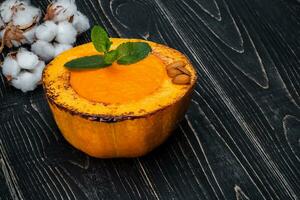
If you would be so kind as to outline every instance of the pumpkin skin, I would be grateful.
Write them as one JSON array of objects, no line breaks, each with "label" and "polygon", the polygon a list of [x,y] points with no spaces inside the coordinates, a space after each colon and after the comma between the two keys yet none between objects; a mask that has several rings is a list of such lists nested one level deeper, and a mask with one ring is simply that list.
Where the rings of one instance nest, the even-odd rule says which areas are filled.
[{"label": "pumpkin skin", "polygon": [[187,85],[175,85],[167,75],[166,71],[164,71],[163,82],[160,88],[155,92],[147,97],[128,102],[120,103],[95,102],[82,97],[73,89],[70,80],[71,72],[62,65],[67,62],[75,58],[85,56],[99,54],[90,43],[79,46],[65,52],[60,55],[47,66],[43,74],[43,84],[47,99],[56,122],[63,135],[68,142],[76,148],[86,153],[91,156],[101,158],[126,157],[138,157],[146,154],[164,142],[175,128],[177,123],[182,119],[188,107],[193,89],[197,79],[196,72],[187,58],[179,52],[166,46],[151,42],[135,39],[125,39],[111,38],[112,44],[111,49],[115,49],[119,44],[130,41],[137,42],[147,42],[152,48],[152,54],[156,56],[162,61],[165,66],[177,60],[183,60],[186,64],[186,68],[191,74],[191,82]]}]

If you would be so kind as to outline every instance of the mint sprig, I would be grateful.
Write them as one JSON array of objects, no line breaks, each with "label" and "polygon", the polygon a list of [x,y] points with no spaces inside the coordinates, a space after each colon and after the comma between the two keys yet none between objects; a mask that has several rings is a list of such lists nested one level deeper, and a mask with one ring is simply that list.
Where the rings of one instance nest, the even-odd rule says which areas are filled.
[{"label": "mint sprig", "polygon": [[92,69],[102,68],[110,66],[113,62],[117,61],[117,63],[123,65],[127,65],[135,63],[143,59],[148,56],[151,51],[151,48],[149,44],[144,42],[128,42],[120,44],[115,50],[110,50],[111,44],[112,44],[106,31],[100,26],[97,25],[93,27],[91,37],[93,44],[95,48],[98,52],[105,53],[102,55],[95,55],[78,58],[70,61],[64,64],[65,68],[77,70]]}]

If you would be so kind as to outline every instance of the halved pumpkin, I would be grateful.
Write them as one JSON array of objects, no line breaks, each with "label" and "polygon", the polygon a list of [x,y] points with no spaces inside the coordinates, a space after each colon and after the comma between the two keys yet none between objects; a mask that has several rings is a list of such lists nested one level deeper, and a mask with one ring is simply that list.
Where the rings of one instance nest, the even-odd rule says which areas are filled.
[{"label": "halved pumpkin", "polygon": [[[119,44],[130,41],[135,42],[141,41],[148,43],[152,49],[151,55],[132,65],[119,65],[115,63],[109,67],[100,69],[76,71],[70,71],[64,67],[65,63],[75,58],[99,54],[91,43],[85,44],[74,48],[60,55],[49,64],[43,73],[43,84],[51,110],[58,126],[66,140],[76,148],[92,156],[101,158],[118,157],[135,157],[144,155],[165,141],[175,127],[177,123],[184,115],[187,109],[191,93],[196,81],[196,72],[187,58],[179,52],[166,46],[142,40],[132,39],[121,39],[113,38],[111,49],[115,49]],[[174,79],[170,78],[167,72],[167,66],[177,61],[185,63],[185,69],[189,77],[189,82],[185,84],[174,84]]]}]

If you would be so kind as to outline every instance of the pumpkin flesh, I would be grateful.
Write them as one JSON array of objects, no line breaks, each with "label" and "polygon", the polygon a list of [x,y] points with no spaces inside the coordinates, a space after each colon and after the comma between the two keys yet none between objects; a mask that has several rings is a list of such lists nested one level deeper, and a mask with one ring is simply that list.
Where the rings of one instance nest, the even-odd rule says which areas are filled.
[{"label": "pumpkin flesh", "polygon": [[70,85],[80,96],[95,102],[102,102],[107,104],[116,103],[125,103],[138,100],[149,95],[158,89],[166,78],[166,74],[163,63],[160,59],[153,55],[150,55],[139,62],[129,65],[120,65],[115,62],[110,67],[93,70],[87,70],[71,71],[70,78]]}]

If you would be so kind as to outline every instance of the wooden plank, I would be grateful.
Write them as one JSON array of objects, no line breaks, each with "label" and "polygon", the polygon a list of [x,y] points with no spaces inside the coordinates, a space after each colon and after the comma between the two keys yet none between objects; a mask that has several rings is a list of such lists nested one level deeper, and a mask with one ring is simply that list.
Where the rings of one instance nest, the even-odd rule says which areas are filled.
[{"label": "wooden plank", "polygon": [[3,200],[12,200],[12,199],[9,189],[8,183],[6,181],[7,178],[6,177],[7,175],[4,161],[3,160],[1,156],[0,159],[0,165],[2,170],[0,170],[0,199]]},{"label": "wooden plank", "polygon": [[[182,51],[189,57],[197,69],[200,78],[190,107],[185,119],[167,142],[149,155],[136,159],[110,159],[102,160],[89,157],[71,147],[62,137],[51,115],[41,88],[33,92],[24,94],[9,87],[2,76],[0,82],[0,154],[3,176],[0,175],[0,198],[25,199],[299,199],[300,195],[300,108],[300,76],[299,41],[300,21],[297,13],[300,7],[295,1],[266,0],[242,1],[214,0],[88,0],[77,2],[79,9],[88,15],[92,22],[105,26],[112,36],[144,38],[169,45]],[[88,32],[79,39],[79,44],[89,41]],[[44,9],[47,5],[47,1],[36,1]],[[4,179],[7,186],[2,187]]]}]

